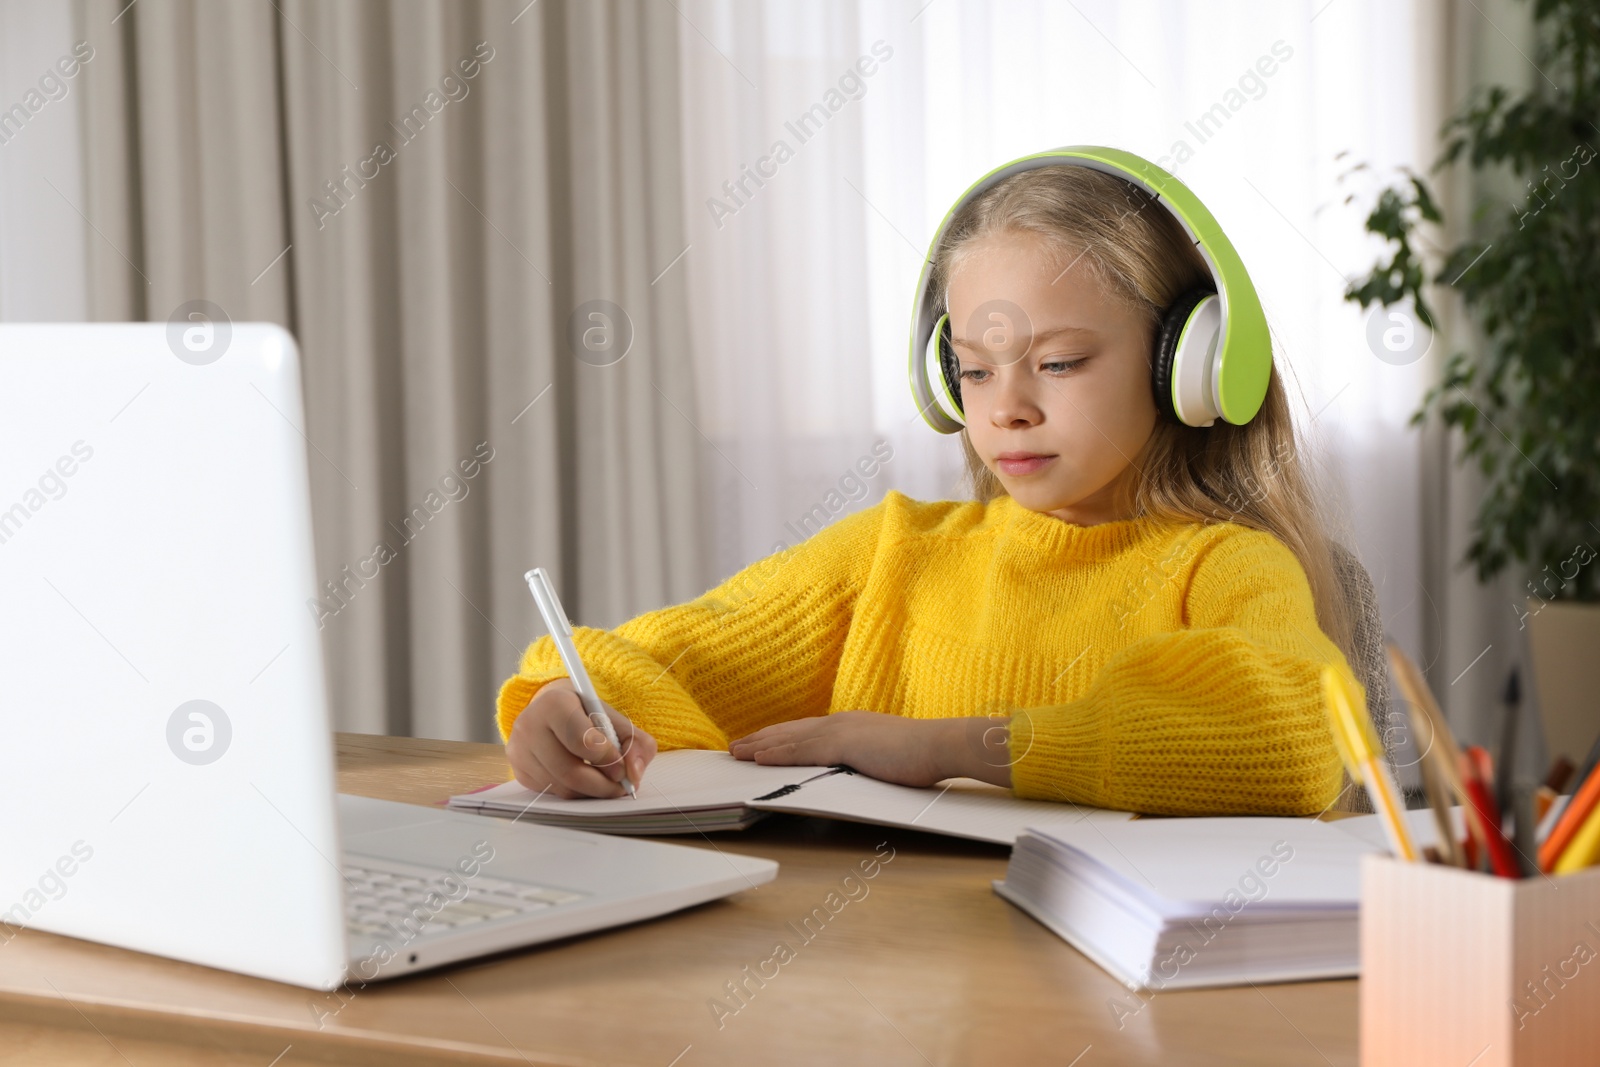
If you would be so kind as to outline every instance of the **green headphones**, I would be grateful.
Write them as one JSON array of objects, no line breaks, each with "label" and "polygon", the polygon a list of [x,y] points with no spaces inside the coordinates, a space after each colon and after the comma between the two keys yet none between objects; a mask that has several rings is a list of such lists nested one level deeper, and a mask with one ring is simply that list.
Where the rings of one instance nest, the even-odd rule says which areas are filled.
[{"label": "green headphones", "polygon": [[913,398],[928,425],[940,433],[957,433],[966,424],[960,400],[959,363],[953,349],[948,312],[937,314],[940,295],[929,290],[934,257],[952,219],[965,203],[1010,176],[1036,167],[1062,165],[1086,167],[1120,177],[1155,197],[1177,220],[1196,245],[1212,273],[1213,287],[1200,287],[1179,296],[1162,314],[1152,359],[1152,384],[1158,412],[1192,427],[1211,426],[1218,416],[1235,425],[1247,423],[1259,410],[1267,389],[1272,365],[1270,336],[1260,300],[1239,256],[1208,209],[1174,175],[1129,152],[1099,146],[1071,146],[1025,156],[988,172],[967,190],[945,216],[933,238],[920,276],[914,305],[909,370]]}]

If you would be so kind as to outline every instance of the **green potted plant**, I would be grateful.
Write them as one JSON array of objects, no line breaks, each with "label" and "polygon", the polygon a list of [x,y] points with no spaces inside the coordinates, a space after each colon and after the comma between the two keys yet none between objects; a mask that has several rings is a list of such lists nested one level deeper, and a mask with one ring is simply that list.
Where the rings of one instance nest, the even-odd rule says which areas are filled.
[{"label": "green potted plant", "polygon": [[1474,457],[1486,480],[1466,558],[1475,564],[1479,582],[1488,582],[1516,561],[1530,572],[1524,607],[1512,606],[1528,629],[1550,752],[1581,760],[1600,727],[1600,559],[1600,293],[1600,158],[1600,14],[1593,0],[1534,0],[1535,56],[1531,89],[1519,95],[1499,85],[1480,89],[1440,130],[1443,147],[1430,175],[1467,159],[1476,175],[1505,168],[1520,186],[1513,203],[1480,202],[1471,214],[1471,237],[1442,253],[1431,277],[1416,243],[1424,223],[1443,223],[1438,203],[1422,177],[1407,171],[1408,182],[1382,191],[1364,226],[1389,242],[1388,257],[1347,287],[1345,299],[1370,306],[1368,337],[1378,358],[1401,363],[1420,358],[1438,322],[1425,293],[1430,284],[1454,291],[1483,336],[1480,353],[1453,352],[1409,422],[1419,426],[1433,411],[1462,434],[1461,464]]}]

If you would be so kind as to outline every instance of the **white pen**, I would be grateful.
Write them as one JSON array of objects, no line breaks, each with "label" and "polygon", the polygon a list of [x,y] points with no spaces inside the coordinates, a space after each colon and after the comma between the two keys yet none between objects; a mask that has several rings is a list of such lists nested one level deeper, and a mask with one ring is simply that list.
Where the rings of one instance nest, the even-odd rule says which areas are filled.
[{"label": "white pen", "polygon": [[[571,626],[547,573],[543,568],[536,567],[525,573],[525,578],[586,713],[593,724],[621,755],[622,749],[614,728],[590,679],[572,640]],[[626,774],[625,763],[621,784],[630,797],[636,797],[636,790]]]}]

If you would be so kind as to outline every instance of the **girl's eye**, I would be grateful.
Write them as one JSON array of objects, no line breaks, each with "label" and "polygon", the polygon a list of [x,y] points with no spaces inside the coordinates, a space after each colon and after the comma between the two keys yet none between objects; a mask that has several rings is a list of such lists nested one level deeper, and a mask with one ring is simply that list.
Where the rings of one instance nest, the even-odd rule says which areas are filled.
[{"label": "girl's eye", "polygon": [[1080,366],[1087,361],[1087,356],[1073,360],[1067,361],[1052,361],[1041,365],[1046,369],[1055,368],[1060,368],[1055,373],[1068,373]]},{"label": "girl's eye", "polygon": [[[982,370],[973,369],[960,372],[958,378],[962,380],[969,380],[972,375],[986,374],[987,372]],[[970,379],[975,381],[978,379]]]}]

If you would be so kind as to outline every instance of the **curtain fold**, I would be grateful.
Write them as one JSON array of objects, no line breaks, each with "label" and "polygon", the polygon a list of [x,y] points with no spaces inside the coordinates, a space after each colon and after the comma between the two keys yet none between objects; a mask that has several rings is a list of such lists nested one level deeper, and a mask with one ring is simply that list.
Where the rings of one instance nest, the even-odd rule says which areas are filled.
[{"label": "curtain fold", "polygon": [[[544,631],[521,574],[535,564],[551,570],[574,622],[609,627],[660,603],[692,598],[711,583],[700,552],[702,506],[684,274],[665,269],[682,250],[679,171],[677,38],[671,9],[635,2],[320,3],[315,0],[139,1],[83,0],[80,27],[107,62],[90,65],[83,120],[89,189],[89,285],[93,318],[164,320],[185,301],[212,300],[233,320],[275,320],[295,332],[302,354],[321,599],[319,603],[336,725],[344,729],[490,741],[494,695],[528,641]],[[606,337],[632,337],[625,355],[585,344],[573,318],[597,300],[609,311]]]}]

